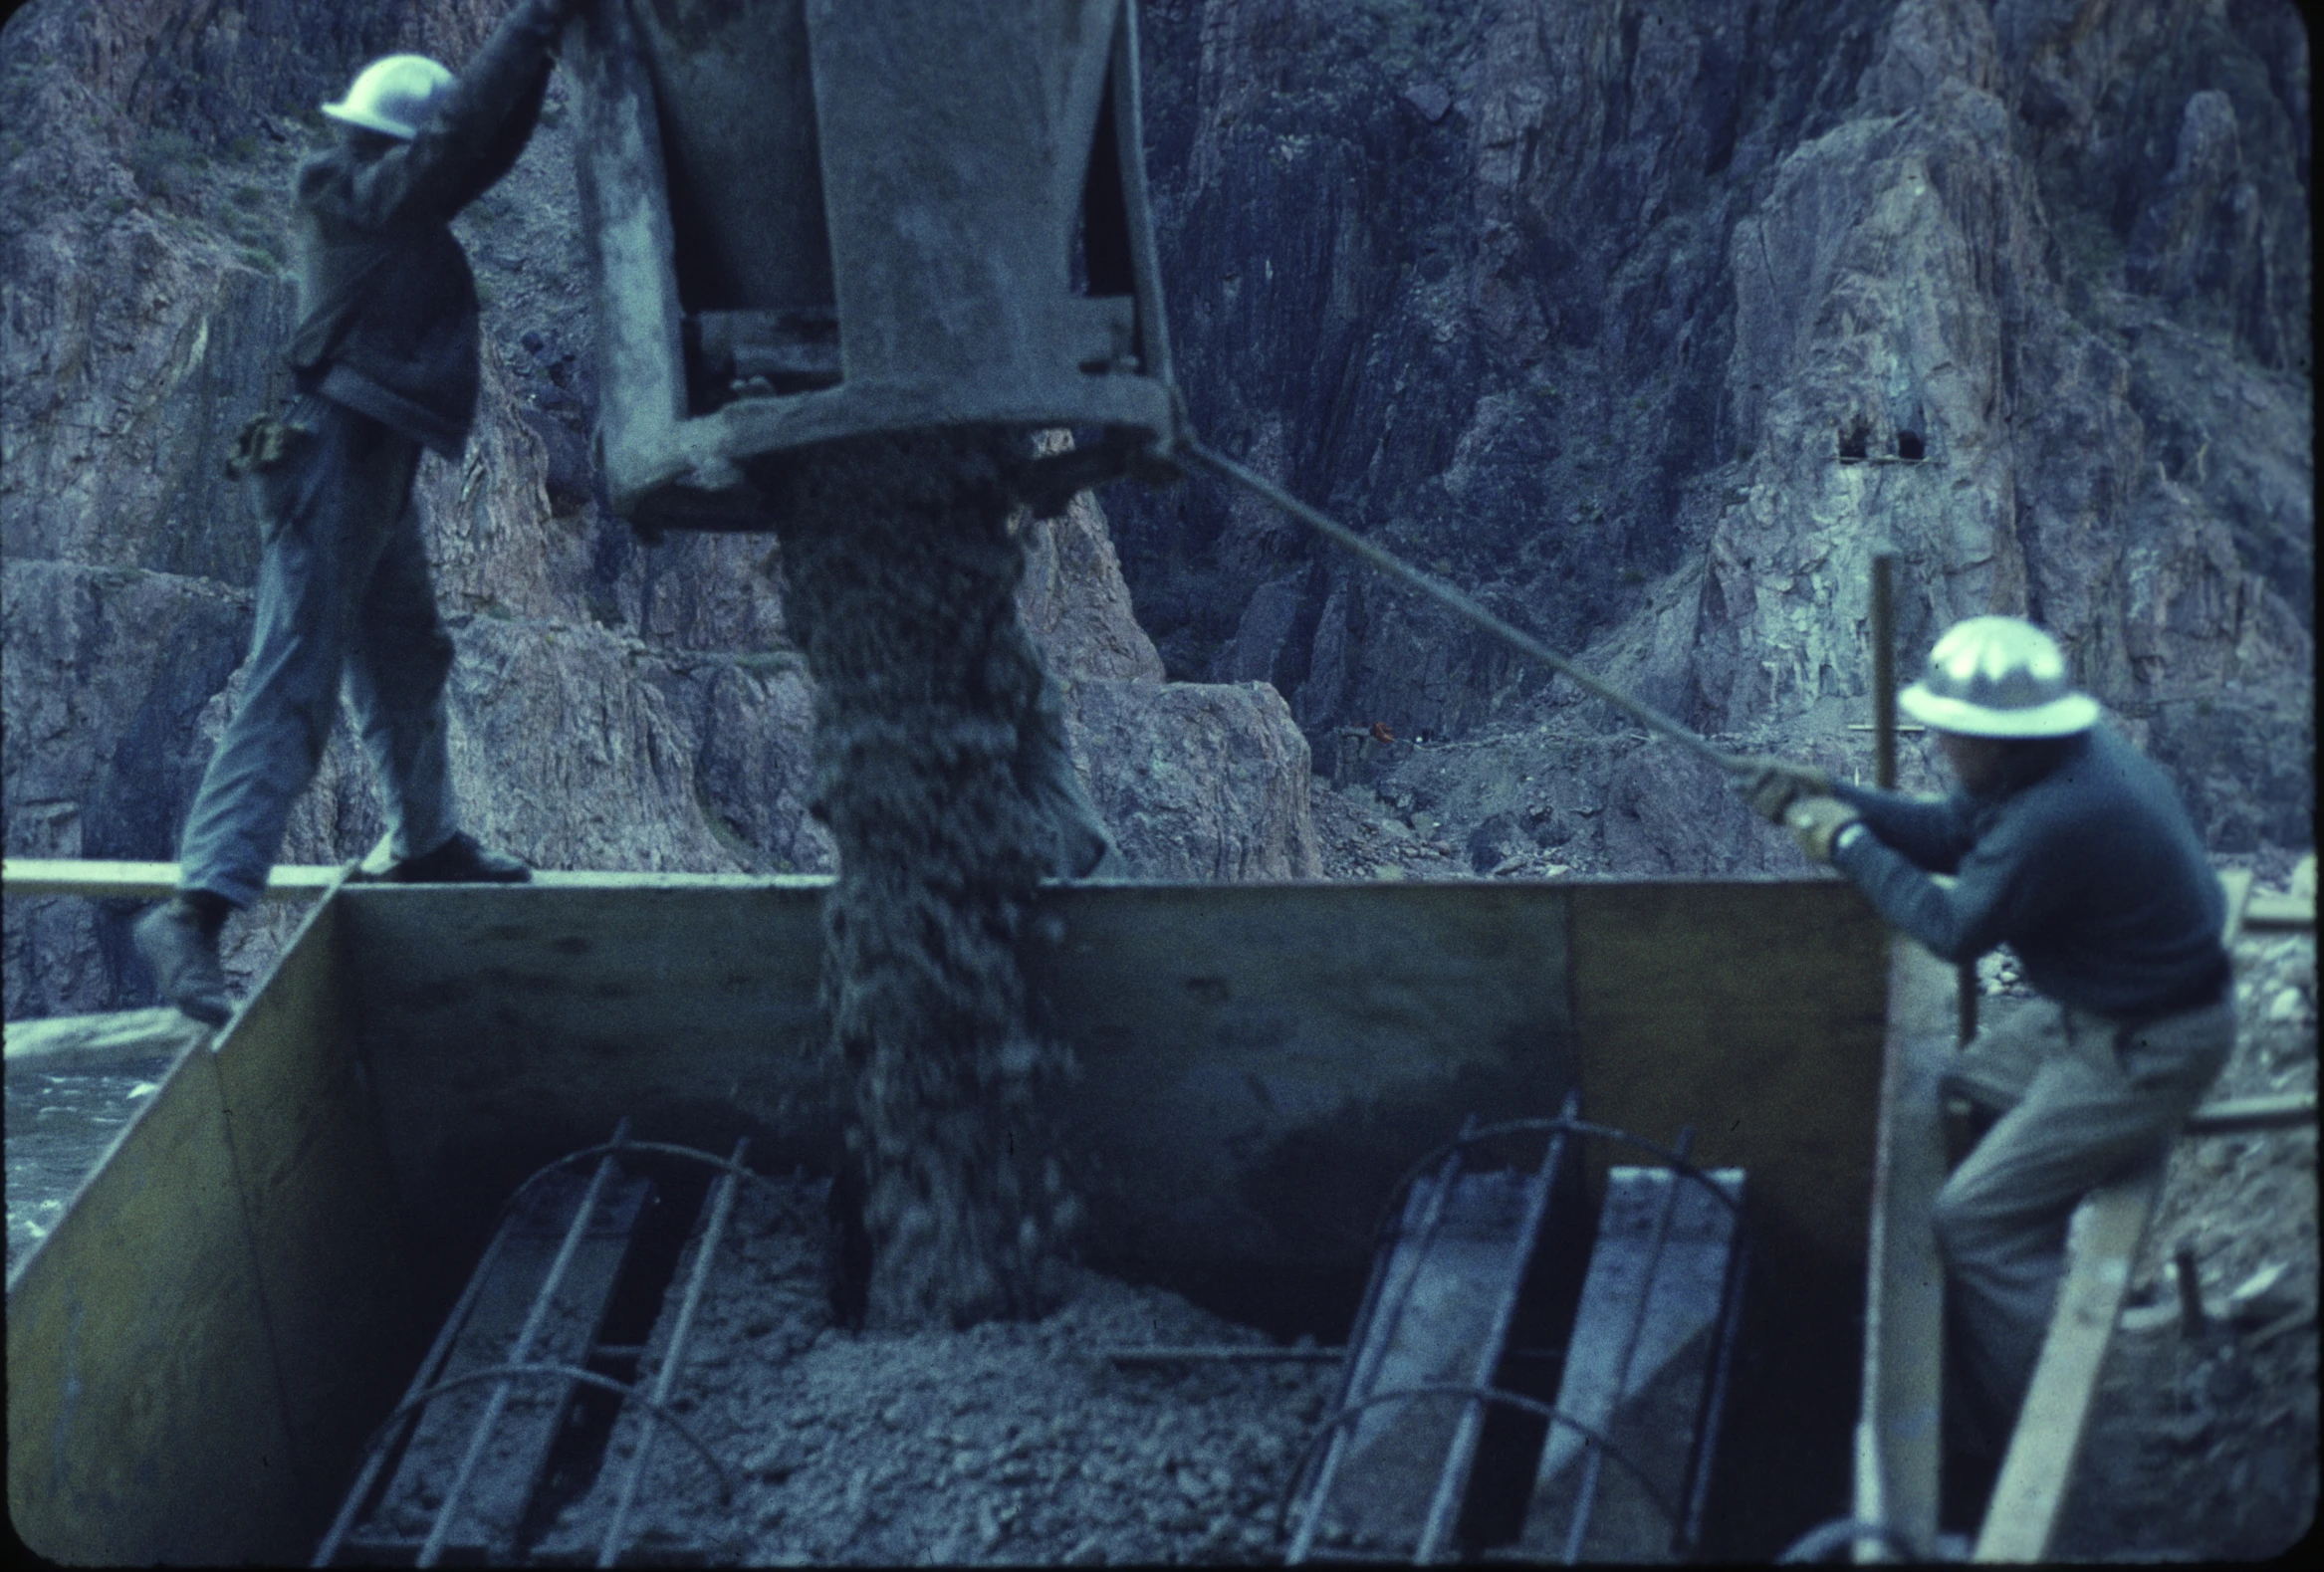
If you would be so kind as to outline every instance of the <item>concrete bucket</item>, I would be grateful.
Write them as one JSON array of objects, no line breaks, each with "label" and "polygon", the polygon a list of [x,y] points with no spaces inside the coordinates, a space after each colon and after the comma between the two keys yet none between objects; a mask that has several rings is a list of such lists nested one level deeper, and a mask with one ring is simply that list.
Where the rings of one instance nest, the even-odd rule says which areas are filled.
[{"label": "concrete bucket", "polygon": [[851,436],[983,422],[1100,430],[1072,464],[1074,487],[1112,478],[1173,440],[1176,410],[1140,149],[1134,15],[1129,0],[1059,0],[1006,7],[965,7],[920,0],[597,0],[574,24],[564,57],[581,82],[581,187],[598,313],[602,458],[613,505],[641,529],[770,529],[761,481],[806,450]]}]

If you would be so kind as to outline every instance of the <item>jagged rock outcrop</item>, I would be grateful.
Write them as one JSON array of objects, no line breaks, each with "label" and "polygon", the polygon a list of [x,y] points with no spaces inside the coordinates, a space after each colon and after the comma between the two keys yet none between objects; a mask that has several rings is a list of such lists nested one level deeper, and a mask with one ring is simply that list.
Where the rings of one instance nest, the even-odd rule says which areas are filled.
[{"label": "jagged rock outcrop", "polygon": [[[2314,557],[2308,44],[2299,16],[2274,0],[1840,0],[1813,8],[1758,0],[1463,0],[1350,8],[1320,0],[1144,0],[1148,153],[1180,378],[1202,433],[1702,729],[1851,768],[1866,762],[1868,558],[1897,551],[1906,667],[1953,616],[2021,609],[2055,628],[2127,732],[2176,771],[2216,850],[2312,840]],[[281,272],[284,180],[354,61],[399,46],[464,58],[498,14],[497,0],[398,0],[326,8],[269,0],[40,0],[0,36],[0,546],[8,581],[8,850],[160,858],[207,747],[200,721],[238,658],[257,542],[217,461],[242,417],[265,398],[292,298]],[[1580,872],[1772,870],[1762,831],[1732,825],[1718,782],[1465,626],[1335,558],[1268,507],[1198,480],[1156,493],[1121,485],[1036,540],[1025,603],[1066,690],[1078,755],[1137,867],[1191,877],[1313,872],[1315,830],[1294,780],[1310,747],[1337,766],[1342,730],[1383,721],[1404,741],[1361,764],[1368,812],[1424,811],[1456,863],[1555,855]],[[486,828],[542,859],[815,869],[830,851],[798,806],[806,690],[781,622],[781,562],[769,537],[694,538],[646,551],[594,499],[585,439],[595,398],[559,88],[519,171],[461,221],[487,297],[484,418],[466,464],[424,468],[422,502],[462,656],[461,783]],[[138,1002],[119,912],[10,905],[8,1012]],[[1544,849],[1530,801],[1462,779],[1500,754],[1640,788],[1635,834],[1601,809]],[[377,830],[359,766],[337,751],[285,853],[302,860],[354,855]],[[590,807],[568,816],[532,726],[594,726]],[[259,965],[271,917],[236,952]]]},{"label": "jagged rock outcrop", "polygon": [[[2271,3],[1842,0],[1830,5],[1550,3],[1349,8],[1300,0],[1153,0],[1145,7],[1151,163],[1178,361],[1198,428],[1269,473],[1708,732],[1816,752],[1868,715],[1867,566],[1874,549],[1898,552],[1904,669],[1952,618],[1992,609],[2032,614],[2060,634],[2089,684],[2179,777],[2218,849],[2312,838],[2313,480],[2306,34],[2291,8]],[[1196,488],[1109,501],[1130,583],[1173,673],[1273,680],[1315,741],[1352,722],[1445,738],[1604,725],[1574,693],[1239,500]],[[1688,871],[1751,865],[1742,848]]]},{"label": "jagged rock outcrop", "polygon": [[[365,58],[399,48],[463,60],[501,13],[497,0],[398,0],[321,8],[258,0],[227,9],[180,0],[44,0],[11,17],[0,39],[0,532],[6,585],[6,844],[9,855],[165,859],[236,691],[258,559],[257,530],[221,462],[242,420],[283,389],[277,356],[296,305],[283,268],[289,170],[325,131],[314,111]],[[771,536],[680,538],[648,551],[598,503],[586,453],[594,396],[561,81],[519,169],[459,221],[486,303],[485,367],[477,430],[461,464],[424,461],[417,490],[441,602],[459,650],[450,689],[455,783],[472,828],[545,866],[823,871],[830,839],[804,809],[813,691],[781,619],[781,561]],[[1117,834],[1133,871],[1172,876],[1283,877],[1315,871],[1302,739],[1273,691],[1188,694],[1161,682],[1160,662],[1135,622],[1100,513],[1086,500],[1038,535],[1024,602],[1061,683],[1136,684],[1141,697],[1102,706],[1103,736],[1075,743],[1100,802],[1126,806]],[[150,996],[125,938],[132,905],[64,900],[8,902],[5,1009],[11,1017],[136,1006]],[[364,768],[343,729],[286,836],[285,861],[359,857],[381,831]],[[229,925],[228,968],[245,982],[275,955],[300,913],[276,906]],[[1152,756],[1174,761],[1160,786],[1138,775]]]}]

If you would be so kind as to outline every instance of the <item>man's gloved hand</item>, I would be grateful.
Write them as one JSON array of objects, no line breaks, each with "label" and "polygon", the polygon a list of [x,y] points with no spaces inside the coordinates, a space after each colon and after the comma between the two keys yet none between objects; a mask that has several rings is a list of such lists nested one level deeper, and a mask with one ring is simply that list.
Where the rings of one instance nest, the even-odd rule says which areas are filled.
[{"label": "man's gloved hand", "polygon": [[1828,795],[1832,789],[1831,778],[1824,771],[1771,757],[1751,758],[1752,773],[1742,780],[1740,788],[1752,809],[1770,823],[1783,824],[1786,810],[1797,797]]},{"label": "man's gloved hand", "polygon": [[1861,821],[1857,808],[1835,797],[1820,794],[1799,797],[1786,811],[1784,822],[1791,829],[1803,852],[1812,862],[1827,863],[1831,862],[1834,839],[1846,825]]}]

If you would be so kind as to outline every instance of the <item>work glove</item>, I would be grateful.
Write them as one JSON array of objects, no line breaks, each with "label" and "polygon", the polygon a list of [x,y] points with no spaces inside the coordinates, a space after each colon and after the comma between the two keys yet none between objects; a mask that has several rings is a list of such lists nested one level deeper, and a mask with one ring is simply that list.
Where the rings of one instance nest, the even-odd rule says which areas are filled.
[{"label": "work glove", "polygon": [[1784,823],[1793,833],[1805,855],[1812,861],[1825,864],[1831,862],[1834,839],[1846,825],[1860,821],[1861,816],[1857,809],[1839,798],[1820,794],[1800,796],[1785,812]]},{"label": "work glove", "polygon": [[1772,823],[1783,824],[1786,810],[1797,797],[1829,794],[1833,788],[1831,779],[1824,771],[1771,757],[1762,756],[1749,759],[1753,772],[1743,779],[1740,788],[1753,811]]}]

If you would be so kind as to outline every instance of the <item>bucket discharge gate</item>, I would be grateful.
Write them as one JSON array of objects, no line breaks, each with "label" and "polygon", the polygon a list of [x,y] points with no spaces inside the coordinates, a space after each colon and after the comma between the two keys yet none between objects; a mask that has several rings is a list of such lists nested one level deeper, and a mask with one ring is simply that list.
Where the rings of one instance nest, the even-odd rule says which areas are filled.
[{"label": "bucket discharge gate", "polygon": [[1179,425],[1142,158],[1134,5],[1128,0],[974,6],[939,0],[593,0],[573,23],[564,57],[580,82],[579,179],[599,328],[599,442],[612,505],[640,529],[771,530],[765,486],[808,449],[850,437],[971,423],[1098,429],[1080,452],[1033,462],[1059,468],[1061,495],[1161,462]]}]

